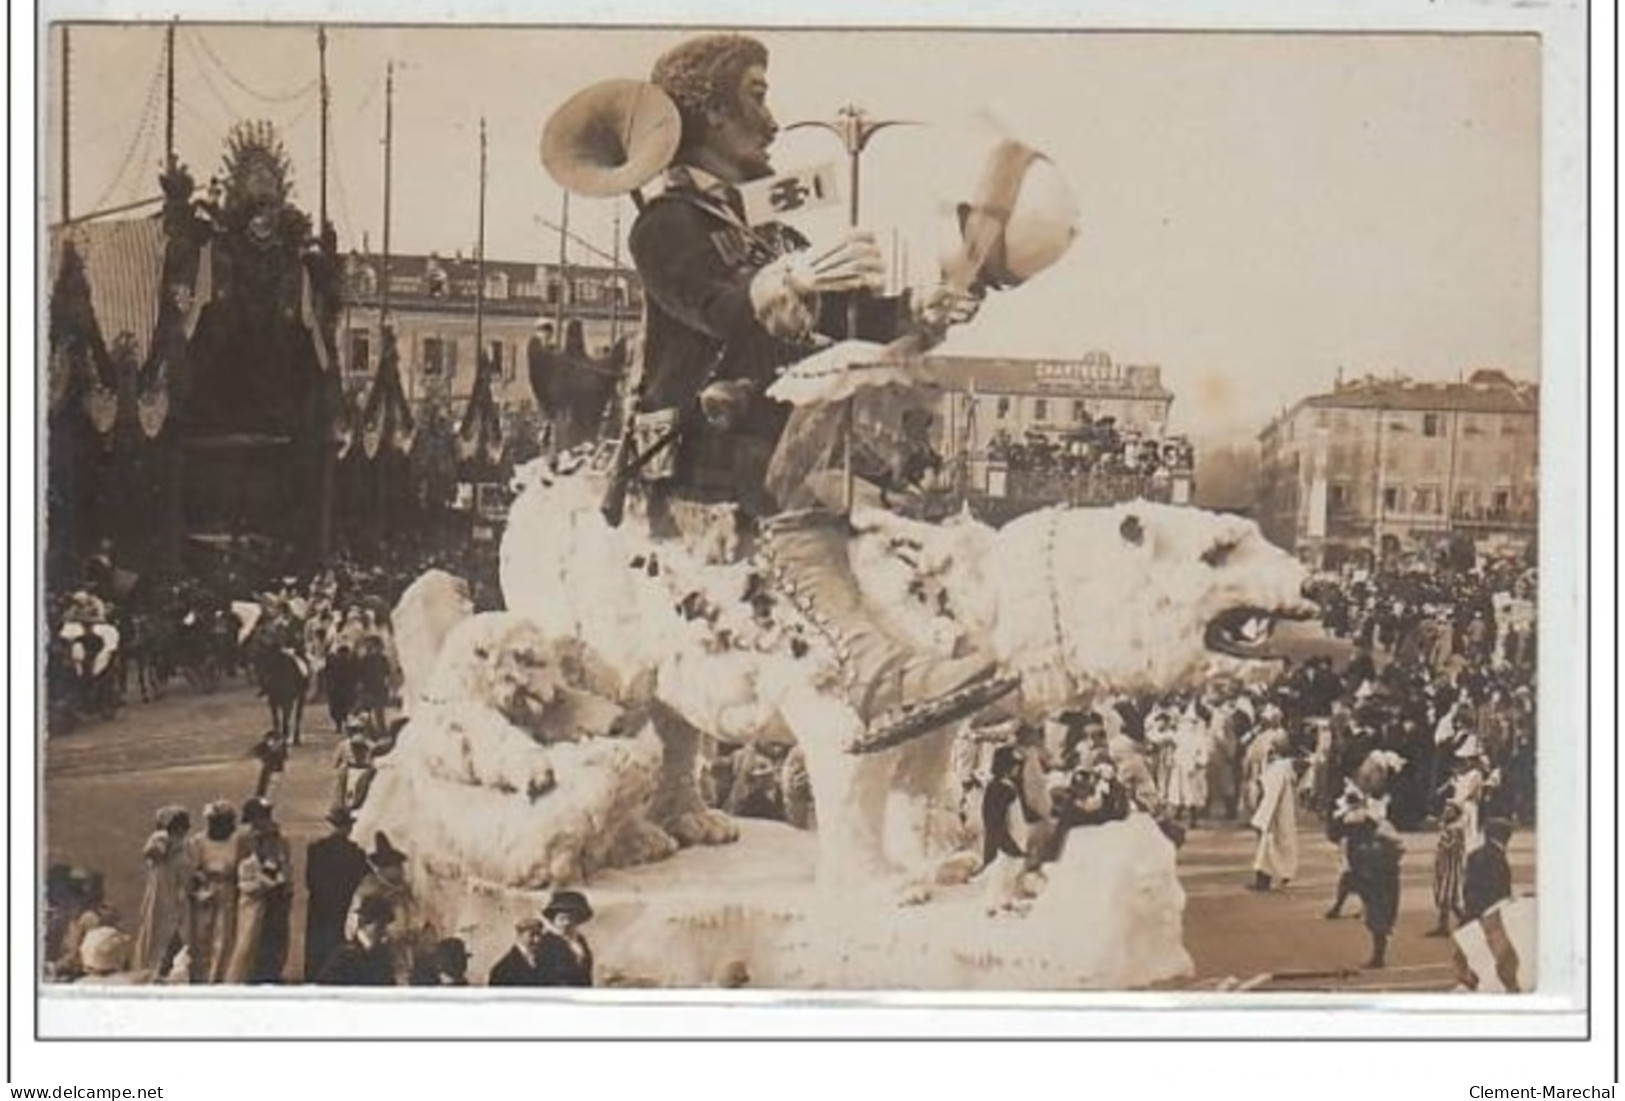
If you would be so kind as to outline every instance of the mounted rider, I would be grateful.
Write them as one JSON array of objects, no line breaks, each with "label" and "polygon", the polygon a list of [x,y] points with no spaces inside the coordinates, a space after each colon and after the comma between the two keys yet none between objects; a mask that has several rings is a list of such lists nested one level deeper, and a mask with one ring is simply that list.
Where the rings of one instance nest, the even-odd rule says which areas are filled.
[{"label": "mounted rider", "polygon": [[646,297],[644,365],[629,436],[648,452],[664,427],[675,440],[667,456],[642,471],[651,527],[656,536],[680,535],[684,516],[719,508],[732,511],[786,595],[830,640],[841,661],[845,698],[867,728],[863,741],[880,746],[973,712],[1014,687],[985,656],[943,657],[916,651],[879,625],[866,608],[847,556],[852,530],[844,513],[844,477],[827,466],[838,441],[785,433],[791,410],[764,392],[787,367],[840,337],[884,341],[970,319],[977,297],[942,286],[888,297],[877,294],[886,267],[872,236],[855,230],[831,248],[815,252],[798,232],[782,223],[750,224],[738,187],[773,175],[767,149],[779,129],[766,104],[767,49],[746,35],[712,34],[685,41],[656,61],[650,80],[671,98],[681,116],[681,139],[662,192],[644,205],[631,231],[630,246]]}]

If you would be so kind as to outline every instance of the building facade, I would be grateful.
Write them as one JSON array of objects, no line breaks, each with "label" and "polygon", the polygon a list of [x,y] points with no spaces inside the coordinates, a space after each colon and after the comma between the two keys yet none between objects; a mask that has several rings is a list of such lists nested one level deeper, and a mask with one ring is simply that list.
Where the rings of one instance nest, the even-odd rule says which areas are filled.
[{"label": "building facade", "polygon": [[[562,276],[556,264],[485,261],[485,290],[479,327],[486,354],[495,367],[494,386],[496,402],[505,413],[534,404],[527,373],[526,346],[541,325],[556,339],[561,321],[581,323],[587,354],[602,357],[619,338],[633,334],[641,324],[641,286],[632,270],[570,264]],[[406,399],[416,407],[435,396],[460,409],[472,394],[475,380],[478,267],[474,260],[428,255],[391,256],[388,273],[389,309],[396,335]],[[340,356],[349,389],[365,385],[375,369],[380,348],[384,277],[382,257],[351,253],[346,264],[346,309],[339,326]]]},{"label": "building facade", "polygon": [[[1094,351],[1077,360],[929,356],[924,373],[934,384],[912,389],[905,400],[908,408],[925,412],[930,446],[942,460],[943,478],[955,481],[959,492],[976,503],[1001,502],[998,513],[1053,503],[1101,504],[1138,497],[1188,503],[1193,492],[1192,471],[1194,456],[1187,442],[1167,431],[1173,394],[1162,384],[1160,366],[1116,364],[1106,352]],[[901,436],[902,416],[894,401],[876,398],[858,404],[859,427],[871,437]]]},{"label": "building facade", "polygon": [[1539,388],[1493,370],[1480,370],[1463,382],[1439,384],[1369,378],[1337,385],[1332,392],[1306,398],[1270,422],[1260,434],[1261,456],[1258,516],[1266,536],[1310,563],[1329,568],[1470,541],[1481,552],[1527,549],[1535,536],[1538,517],[1539,453]]}]

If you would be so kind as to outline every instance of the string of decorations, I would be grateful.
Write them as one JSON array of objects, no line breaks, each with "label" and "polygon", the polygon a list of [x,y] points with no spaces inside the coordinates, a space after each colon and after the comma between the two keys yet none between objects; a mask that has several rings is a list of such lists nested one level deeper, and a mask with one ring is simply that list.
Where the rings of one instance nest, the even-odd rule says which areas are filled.
[{"label": "string of decorations", "polygon": [[188,32],[194,43],[208,58],[226,80],[239,90],[253,98],[268,103],[290,103],[310,94],[319,88],[319,78],[313,78],[299,88],[283,93],[269,93],[260,91],[250,86],[236,76],[197,28],[191,27]]},{"label": "string of decorations", "polygon": [[119,167],[102,194],[87,210],[94,212],[106,208],[119,189],[131,167],[138,159],[137,154],[146,148],[156,130],[155,124],[161,99],[164,69],[164,53],[160,49],[148,87],[139,122],[131,135]]}]

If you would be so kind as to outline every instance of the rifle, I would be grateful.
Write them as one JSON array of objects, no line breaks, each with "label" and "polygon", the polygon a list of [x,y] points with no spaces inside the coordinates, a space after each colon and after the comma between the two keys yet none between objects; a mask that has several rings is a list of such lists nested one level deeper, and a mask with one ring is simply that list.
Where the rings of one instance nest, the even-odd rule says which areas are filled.
[{"label": "rifle", "polygon": [[702,396],[705,386],[716,380],[718,369],[726,356],[727,345],[723,344],[715,352],[708,366],[701,387],[687,403],[680,406],[671,426],[651,443],[645,452],[638,453],[634,447],[637,412],[628,411],[620,440],[617,445],[610,481],[600,507],[601,514],[610,527],[618,528],[623,520],[626,497],[638,473],[654,459],[677,442],[683,432],[693,426],[695,416],[704,416]]},{"label": "rifle", "polygon": [[675,443],[683,427],[683,418],[679,418],[643,452],[637,452],[634,446],[634,415],[629,415],[615,454],[611,478],[600,507],[601,513],[611,528],[619,527],[624,518],[625,502],[631,486],[637,475],[649,462]]}]

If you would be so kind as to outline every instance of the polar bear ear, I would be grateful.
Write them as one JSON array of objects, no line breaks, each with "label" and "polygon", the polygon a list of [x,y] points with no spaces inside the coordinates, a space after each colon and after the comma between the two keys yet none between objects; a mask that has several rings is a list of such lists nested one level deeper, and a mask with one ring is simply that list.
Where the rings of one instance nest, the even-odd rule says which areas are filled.
[{"label": "polar bear ear", "polygon": [[1203,563],[1212,568],[1218,568],[1224,565],[1241,544],[1241,538],[1221,537],[1200,554],[1200,558]]}]

